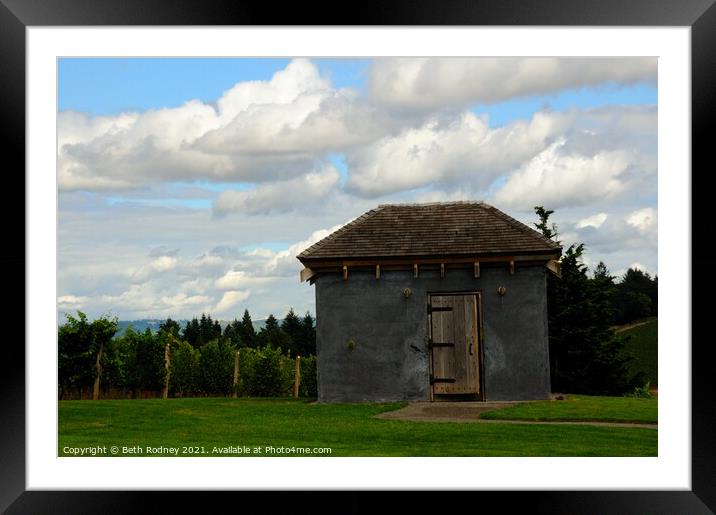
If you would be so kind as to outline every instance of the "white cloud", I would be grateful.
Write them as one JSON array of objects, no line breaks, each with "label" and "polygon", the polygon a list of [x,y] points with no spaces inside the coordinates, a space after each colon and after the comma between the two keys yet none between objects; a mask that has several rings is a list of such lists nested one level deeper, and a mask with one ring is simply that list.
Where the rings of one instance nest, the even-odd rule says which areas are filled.
[{"label": "white cloud", "polygon": [[172,296],[166,296],[160,297],[163,303],[174,308],[181,308],[189,306],[205,305],[211,301],[211,297],[199,295],[188,296],[184,293],[178,293]]},{"label": "white cloud", "polygon": [[198,268],[220,268],[225,265],[225,261],[222,257],[215,255],[208,254],[204,254],[197,259],[191,265]]},{"label": "white cloud", "polygon": [[349,187],[362,195],[375,196],[416,188],[435,183],[463,181],[475,188],[485,187],[500,173],[517,166],[543,149],[548,139],[566,125],[566,116],[559,114],[536,113],[528,122],[520,121],[499,129],[490,129],[487,120],[468,111],[447,123],[434,118],[418,128],[408,129],[395,136],[386,138],[348,153],[347,160],[350,170]]},{"label": "white cloud", "polygon": [[278,252],[268,260],[265,269],[265,273],[280,276],[289,276],[293,275],[297,276],[302,266],[296,257],[297,255],[310,246],[324,238],[344,225],[350,222],[350,220],[342,224],[337,225],[329,229],[323,229],[314,231],[308,239],[296,243],[292,245],[286,250]]},{"label": "white cloud", "polygon": [[123,114],[113,117],[91,117],[73,112],[60,112],[58,116],[58,184],[63,191],[82,189],[91,190],[126,189],[165,181],[201,179],[219,181],[254,182],[290,177],[311,166],[317,155],[364,142],[380,134],[384,125],[377,113],[349,90],[336,89],[320,75],[314,64],[305,59],[295,59],[268,81],[253,81],[239,83],[219,97],[215,107],[197,100],[191,100],[178,107]]},{"label": "white cloud", "polygon": [[128,271],[128,274],[133,282],[139,282],[144,281],[150,278],[154,275],[169,271],[176,267],[178,260],[176,257],[168,256],[161,256],[147,264],[137,268],[133,268]]},{"label": "white cloud", "polygon": [[107,307],[110,311],[123,312],[129,312],[134,313],[141,317],[157,316],[170,311],[165,304],[161,302],[160,297],[150,283],[145,283],[141,284],[130,284],[127,289],[116,295],[101,295],[92,301],[97,304],[96,309]]},{"label": "white cloud", "polygon": [[179,289],[179,293],[183,294],[186,297],[191,297],[200,296],[208,292],[213,286],[214,281],[211,277],[201,276],[194,279],[182,282]]},{"label": "white cloud", "polygon": [[629,214],[626,218],[628,224],[636,228],[643,233],[656,232],[658,220],[657,210],[653,208],[642,208],[644,209],[637,210]]},{"label": "white cloud", "polygon": [[228,291],[224,293],[221,299],[216,305],[213,310],[214,312],[219,313],[225,313],[230,309],[234,307],[239,303],[245,301],[250,296],[251,292],[249,291]]},{"label": "white cloud", "polygon": [[598,152],[591,156],[572,154],[565,155],[559,151],[565,144],[565,139],[560,139],[531,160],[516,172],[510,175],[505,185],[494,193],[494,202],[498,205],[523,209],[537,205],[549,206],[554,208],[613,198],[627,189],[627,182],[622,176],[633,161],[632,155],[624,150]]},{"label": "white cloud", "polygon": [[369,77],[369,92],[376,102],[410,110],[430,110],[453,106],[504,101],[512,98],[553,93],[564,89],[599,85],[608,82],[628,84],[640,81],[656,81],[657,58],[501,58],[406,58],[374,60]]},{"label": "white cloud", "polygon": [[608,217],[608,213],[599,213],[592,216],[579,220],[576,224],[576,228],[580,228],[591,227],[598,228],[605,222]]},{"label": "white cloud", "polygon": [[290,180],[261,185],[251,191],[225,191],[220,194],[214,203],[213,210],[216,215],[224,215],[234,212],[249,214],[263,214],[275,212],[287,212],[299,207],[314,204],[323,200],[336,186],[340,177],[339,172],[330,164],[321,169]]},{"label": "white cloud", "polygon": [[[536,167],[550,155],[560,158],[550,165],[582,166],[591,162],[593,166],[603,166],[621,156],[627,161],[620,182],[645,192],[654,187],[653,175],[656,171],[656,108],[643,106],[628,108],[605,107],[586,111],[576,109],[565,112],[538,111],[528,120],[519,120],[498,128],[489,128],[488,119],[468,111],[454,116],[436,116],[417,128],[408,128],[397,134],[385,137],[378,141],[347,152],[346,161],[349,167],[348,191],[368,198],[430,187],[432,192],[414,192],[417,196],[456,197],[463,193],[475,198],[483,198],[494,189],[493,183],[502,181],[534,160]],[[513,178],[512,187],[524,179],[521,175]],[[569,163],[567,155],[573,158]]]},{"label": "white cloud", "polygon": [[58,308],[65,310],[71,310],[80,309],[90,300],[89,297],[84,296],[64,295],[57,298]]},{"label": "white cloud", "polygon": [[265,277],[256,277],[243,270],[231,270],[215,281],[214,285],[217,289],[224,290],[235,290],[263,284],[271,280]]}]

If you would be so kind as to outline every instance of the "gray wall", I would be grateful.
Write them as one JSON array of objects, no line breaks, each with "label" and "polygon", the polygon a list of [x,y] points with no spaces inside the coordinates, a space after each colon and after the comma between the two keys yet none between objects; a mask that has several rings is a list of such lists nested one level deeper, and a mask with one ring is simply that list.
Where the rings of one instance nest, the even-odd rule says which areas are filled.
[{"label": "gray wall", "polygon": [[[546,269],[542,266],[527,266],[516,263],[515,275],[510,275],[507,265],[482,266],[480,279],[474,279],[472,269],[446,269],[444,278],[440,278],[439,271],[422,271],[417,279],[411,271],[382,271],[379,279],[370,271],[350,271],[346,282],[340,274],[319,275],[315,282],[316,293],[318,398],[323,402],[347,402],[413,400],[428,400],[430,391],[427,310],[427,293],[469,291],[481,291],[484,334],[484,375],[486,400],[548,399],[550,391],[547,330]],[[501,298],[497,293],[498,286],[505,286],[508,292]],[[413,290],[409,299],[403,296],[404,287]]]}]

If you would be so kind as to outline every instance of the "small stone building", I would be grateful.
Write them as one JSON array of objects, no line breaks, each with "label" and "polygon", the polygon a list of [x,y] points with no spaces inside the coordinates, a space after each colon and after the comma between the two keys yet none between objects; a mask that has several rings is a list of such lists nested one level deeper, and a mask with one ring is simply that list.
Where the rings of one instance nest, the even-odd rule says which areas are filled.
[{"label": "small stone building", "polygon": [[443,203],[379,205],[297,255],[304,267],[300,278],[316,286],[318,399],[323,402],[347,402],[413,400],[508,400],[547,399],[550,394],[546,282],[546,273],[559,273],[560,246],[534,230],[484,202],[451,202]]}]

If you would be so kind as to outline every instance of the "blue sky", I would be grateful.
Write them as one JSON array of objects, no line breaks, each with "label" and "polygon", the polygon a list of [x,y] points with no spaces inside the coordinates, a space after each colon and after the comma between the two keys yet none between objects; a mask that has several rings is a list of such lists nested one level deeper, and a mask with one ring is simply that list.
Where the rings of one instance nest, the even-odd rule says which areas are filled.
[{"label": "blue sky", "polygon": [[[242,58],[60,58],[58,64],[58,110],[74,110],[95,115],[115,115],[125,111],[141,111],[166,107],[177,107],[189,100],[198,99],[208,103],[215,101],[223,92],[238,82],[249,80],[269,80],[275,72],[285,68],[290,59]],[[517,119],[525,119],[546,106],[552,109],[587,108],[615,104],[657,104],[657,89],[655,83],[641,83],[625,86],[612,81],[598,87],[569,89],[546,95],[524,97],[503,102],[476,105],[471,109],[477,113],[489,113],[491,125],[501,126]],[[321,73],[330,78],[335,87],[364,89],[370,59],[321,59],[315,61]]]},{"label": "blue sky", "polygon": [[[127,111],[141,111],[166,107],[177,107],[189,100],[197,99],[207,102],[213,102],[225,91],[238,82],[253,80],[269,80],[274,73],[284,68],[290,60],[283,58],[112,58],[59,58],[58,63],[58,110],[75,110],[95,115],[112,115]],[[317,62],[322,73],[329,77],[336,87],[361,87],[365,81],[365,71],[370,61],[350,59],[325,59]]]},{"label": "blue sky", "polygon": [[656,59],[617,59],[469,60],[414,59],[64,58],[58,61],[59,311],[113,312],[122,318],[185,317],[208,310],[219,318],[231,318],[245,307],[260,317],[294,308],[298,311],[313,310],[313,290],[295,279],[301,266],[294,257],[302,248],[379,203],[467,199],[484,199],[529,224],[535,202],[551,207],[565,241],[585,241],[589,266],[601,259],[617,274],[634,264],[656,274]]}]

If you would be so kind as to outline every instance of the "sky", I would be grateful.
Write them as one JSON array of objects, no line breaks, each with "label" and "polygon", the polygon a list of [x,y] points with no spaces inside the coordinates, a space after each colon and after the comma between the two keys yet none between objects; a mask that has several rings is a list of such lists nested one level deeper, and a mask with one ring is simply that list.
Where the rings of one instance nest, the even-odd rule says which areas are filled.
[{"label": "sky", "polygon": [[125,320],[172,317],[180,320],[208,313],[220,320],[232,320],[248,309],[254,319],[285,315],[290,307],[300,314],[314,311],[314,287],[299,281],[300,262],[294,257],[305,248],[378,204],[481,199],[532,227],[537,220],[533,206],[549,208],[563,246],[585,243],[584,263],[592,270],[600,260],[619,278],[630,266],[657,275],[657,60],[653,58],[379,58],[373,59],[121,58],[63,58],[58,63],[57,174],[58,196],[58,314],[85,312],[91,319],[105,314]]}]

